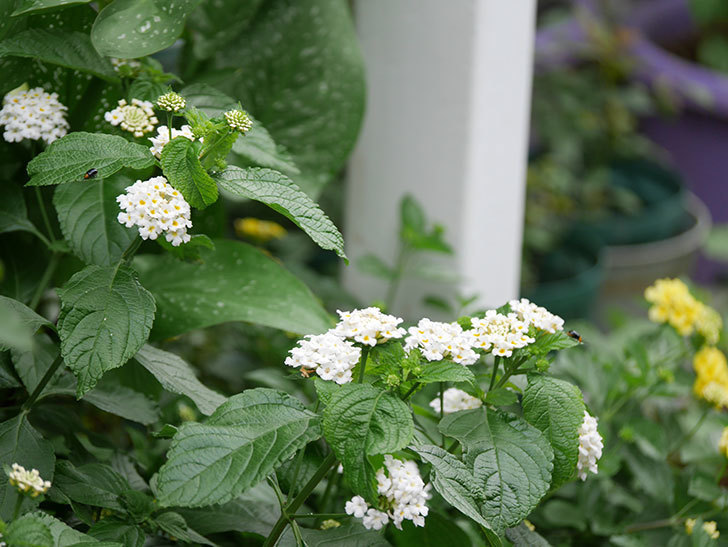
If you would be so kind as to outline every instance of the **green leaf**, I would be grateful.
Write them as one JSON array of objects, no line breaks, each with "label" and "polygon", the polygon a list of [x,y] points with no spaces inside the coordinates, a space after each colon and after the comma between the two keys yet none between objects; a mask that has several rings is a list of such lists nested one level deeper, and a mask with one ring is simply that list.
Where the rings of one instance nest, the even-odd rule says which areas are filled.
[{"label": "green leaf", "polygon": [[496,406],[506,406],[514,404],[518,402],[518,397],[514,392],[506,388],[500,388],[487,392],[485,399],[486,403]]},{"label": "green leaf", "polygon": [[356,267],[362,272],[377,277],[388,280],[394,279],[395,273],[391,267],[387,265],[384,261],[375,255],[371,254],[367,254],[356,259]]},{"label": "green leaf", "polygon": [[138,281],[134,271],[127,266],[107,267],[92,265],[75,274],[58,292],[61,302],[58,330],[61,341],[61,352],[66,363],[78,378],[77,395],[80,397],[95,385],[105,372],[121,366],[138,351],[147,339],[154,319],[155,307],[154,298]]},{"label": "green leaf", "polygon": [[168,86],[152,79],[141,77],[142,78],[135,79],[129,87],[129,90],[127,96],[131,98],[136,98],[142,100],[146,100],[155,103],[157,99],[168,91]]},{"label": "green leaf", "polygon": [[447,545],[462,547],[472,547],[472,541],[466,532],[448,515],[430,511],[426,518],[426,526],[417,528],[411,521],[404,520],[402,531],[392,535],[393,544],[399,547],[439,547]]},{"label": "green leaf", "polygon": [[112,517],[107,517],[94,523],[89,530],[89,534],[98,540],[105,541],[115,541],[127,547],[143,547],[146,539],[146,534],[142,528],[136,525],[125,522]]},{"label": "green leaf", "polygon": [[84,181],[83,176],[89,169],[94,168],[98,170],[97,178],[106,179],[124,167],[140,169],[153,165],[154,158],[146,146],[130,142],[122,137],[97,133],[73,132],[51,144],[47,149],[33,159],[28,165],[28,174],[32,177],[27,185],[34,186],[59,184],[76,181]]},{"label": "green leaf", "polygon": [[475,378],[473,373],[468,367],[449,361],[441,361],[441,362],[422,364],[422,374],[417,378],[418,382],[425,384],[439,382],[467,382],[474,386]]},{"label": "green leaf", "polygon": [[[96,544],[98,543],[95,538],[80,532],[70,527],[63,522],[43,512],[38,511],[30,514],[34,517],[38,519],[46,525],[50,531],[53,539],[52,543],[53,547],[66,547],[79,544],[93,543]],[[113,545],[121,546],[121,544],[117,543]],[[99,547],[97,544],[93,547]]]},{"label": "green leaf", "polygon": [[263,0],[250,0],[243,2],[236,0],[216,0],[214,4],[210,2],[203,3],[193,14],[190,18],[188,24],[195,32],[195,40],[193,46],[194,53],[197,58],[206,59],[213,56],[219,49],[232,41],[248,26]]},{"label": "green leaf", "polygon": [[0,58],[9,56],[22,57],[27,57],[47,63],[88,73],[109,81],[114,81],[118,79],[110,63],[98,54],[87,35],[81,32],[70,32],[65,30],[55,29],[51,30],[38,28],[26,30],[7,38],[0,42]]},{"label": "green leaf", "polygon": [[533,510],[549,488],[553,466],[553,450],[541,432],[517,416],[481,408],[450,414],[441,420],[439,427],[443,434],[456,438],[464,447],[464,462],[472,467],[475,483],[485,493],[481,512],[496,533],[502,533],[505,528],[515,526]]},{"label": "green leaf", "polygon": [[28,14],[32,12],[39,12],[60,7],[66,8],[75,5],[88,3],[92,0],[19,0],[15,10],[11,15],[16,16],[23,14]]},{"label": "green leaf", "polygon": [[164,146],[161,156],[161,160],[163,171],[169,182],[173,187],[180,191],[189,204],[194,207],[201,209],[215,202],[218,196],[217,186],[202,166],[198,157],[198,150],[195,143],[184,137],[177,137]]},{"label": "green leaf", "polygon": [[140,349],[135,358],[139,363],[155,376],[165,389],[188,397],[193,400],[203,414],[208,415],[212,414],[227,398],[206,387],[198,380],[192,367],[177,355],[163,351],[147,344]]},{"label": "green leaf", "polygon": [[234,195],[262,202],[288,218],[303,230],[323,249],[334,250],[340,257],[345,258],[343,238],[334,224],[319,207],[286,176],[274,170],[263,168],[242,169],[231,165],[224,171],[216,175],[215,179],[222,189]]},{"label": "green leaf", "polygon": [[299,0],[295,2],[274,0],[265,3],[234,46],[219,53],[219,66],[231,66],[243,77],[229,78],[226,72],[221,77],[224,91],[241,100],[243,105],[265,126],[277,143],[285,145],[302,173],[292,179],[308,196],[315,196],[342,168],[356,140],[362,119],[365,99],[364,68],[348,5],[338,0]]},{"label": "green leaf", "polygon": [[527,527],[523,522],[516,527],[507,529],[505,533],[508,540],[512,542],[514,547],[551,547],[550,543],[544,539],[541,535]]},{"label": "green leaf", "polygon": [[14,184],[5,184],[3,188],[3,199],[0,203],[0,233],[7,233],[17,231],[25,231],[34,234],[42,240],[47,242],[46,238],[27,217],[27,210],[21,188]]},{"label": "green leaf", "polygon": [[424,461],[432,465],[431,479],[434,488],[447,502],[480,525],[491,528],[491,524],[482,516],[480,508],[484,494],[481,485],[476,483],[472,471],[461,461],[455,456],[440,447],[429,445],[414,448]]},{"label": "green leaf", "polygon": [[143,394],[128,387],[103,379],[91,390],[84,394],[83,399],[98,408],[126,419],[146,425],[156,422],[159,418],[159,410],[155,402]]},{"label": "green leaf", "polygon": [[[387,547],[391,545],[380,532],[366,529],[361,523],[353,520],[338,527],[326,530],[320,530],[305,528],[301,528],[301,534],[307,547]],[[289,528],[278,543],[278,547],[293,547],[298,545]]]},{"label": "green leaf", "polygon": [[32,336],[40,327],[45,326],[51,329],[55,329],[54,325],[49,321],[36,313],[22,302],[0,295],[0,351],[4,351],[12,348],[21,351],[28,351],[31,347]]},{"label": "green leaf", "polygon": [[159,471],[157,483],[157,497],[163,506],[179,505],[185,507],[195,507],[227,502],[264,479],[279,465],[308,443],[320,437],[321,431],[318,416],[308,410],[297,400],[282,392],[258,387],[234,396],[218,408],[205,423],[186,423],[181,425],[173,440],[167,455],[168,460]]},{"label": "green leaf", "polygon": [[171,46],[181,34],[186,18],[197,6],[201,0],[116,0],[104,8],[98,15],[91,32],[91,39],[96,49],[103,55],[121,58],[136,58],[152,54]]},{"label": "green leaf", "polygon": [[53,540],[51,533],[47,526],[39,519],[32,515],[25,515],[9,524],[2,537],[3,542],[7,542],[13,547],[51,547]]},{"label": "green leaf", "polygon": [[344,474],[354,492],[372,501],[377,499],[373,469],[366,456],[391,453],[404,448],[412,438],[414,430],[413,421],[410,409],[404,402],[390,393],[369,384],[344,384],[332,395],[324,412],[323,419],[324,436],[344,468]]},{"label": "green leaf", "polygon": [[[14,462],[28,469],[37,468],[43,480],[53,481],[55,457],[52,445],[41,436],[30,424],[24,412],[0,424],[0,470],[5,466],[11,466]],[[9,484],[6,472],[0,472],[0,519],[7,521],[12,518],[18,494],[17,489]],[[27,509],[37,504],[37,499],[26,498],[22,506]]]},{"label": "green leaf", "polygon": [[551,445],[554,453],[554,464],[551,488],[555,489],[572,478],[575,473],[579,446],[579,429],[584,419],[585,408],[580,390],[572,383],[541,375],[529,375],[528,384],[525,390],[522,403],[524,419],[544,433]]},{"label": "green leaf", "polygon": [[71,462],[63,460],[57,463],[55,478],[53,482],[53,487],[58,489],[70,499],[76,502],[96,507],[102,507],[120,512],[125,512],[125,508],[120,499],[121,494],[130,488],[126,479],[107,465],[99,463],[92,463],[76,467]]},{"label": "green leaf", "polygon": [[[17,373],[29,393],[33,392],[60,352],[57,346],[46,334],[33,336],[31,347],[24,351],[16,349],[11,350],[12,360]],[[40,394],[39,399],[52,394],[72,392],[75,387],[75,378],[61,367],[54,375]]]},{"label": "green leaf", "polygon": [[58,216],[60,227],[74,254],[86,262],[105,266],[117,263],[128,246],[137,236],[137,231],[132,228],[127,228],[117,220],[120,209],[115,197],[124,193],[125,188],[134,182],[130,179],[118,174],[106,180],[96,179],[80,184],[61,185],[56,188],[54,196],[54,203]]},{"label": "green leaf", "polygon": [[216,545],[200,535],[188,526],[184,518],[178,513],[169,511],[159,514],[154,517],[154,522],[164,531],[170,535],[184,542],[207,545]]},{"label": "green leaf", "polygon": [[215,250],[214,242],[207,236],[203,234],[193,234],[188,242],[178,246],[174,246],[164,238],[160,237],[155,241],[169,253],[180,260],[195,262],[201,262],[201,256],[200,252],[203,248]]},{"label": "green leaf", "polygon": [[552,351],[567,349],[579,345],[578,340],[572,339],[565,331],[558,331],[554,333],[543,333],[536,337],[536,342],[527,346],[527,350],[534,355],[545,355]]},{"label": "green leaf", "polygon": [[179,92],[186,100],[188,106],[193,106],[209,117],[214,117],[218,116],[224,111],[238,107],[238,102],[216,88],[204,83],[197,83],[183,88]]},{"label": "green leaf", "polygon": [[266,167],[282,171],[290,175],[297,175],[301,172],[296,166],[290,153],[282,146],[277,144],[267,130],[260,122],[253,118],[253,126],[249,132],[234,142],[232,148],[233,162],[243,165],[259,166]]},{"label": "green leaf", "polygon": [[157,338],[167,338],[192,330],[229,321],[246,321],[303,334],[326,332],[331,325],[331,320],[308,288],[274,261],[252,246],[228,240],[216,240],[214,251],[201,250],[203,264],[180,263],[171,257],[144,257],[144,261],[139,261],[143,283],[154,294],[159,311],[156,318],[153,335]]}]

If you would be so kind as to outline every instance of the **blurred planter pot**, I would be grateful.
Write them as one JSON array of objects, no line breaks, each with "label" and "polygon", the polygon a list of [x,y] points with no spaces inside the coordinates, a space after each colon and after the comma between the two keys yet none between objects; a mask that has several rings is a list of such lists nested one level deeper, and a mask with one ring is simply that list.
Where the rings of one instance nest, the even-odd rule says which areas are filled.
[{"label": "blurred planter pot", "polygon": [[590,316],[596,303],[604,276],[603,265],[600,252],[601,242],[591,234],[575,232],[566,238],[564,244],[544,258],[540,272],[543,279],[539,284],[522,291],[522,296],[542,306],[566,319],[585,318]]}]

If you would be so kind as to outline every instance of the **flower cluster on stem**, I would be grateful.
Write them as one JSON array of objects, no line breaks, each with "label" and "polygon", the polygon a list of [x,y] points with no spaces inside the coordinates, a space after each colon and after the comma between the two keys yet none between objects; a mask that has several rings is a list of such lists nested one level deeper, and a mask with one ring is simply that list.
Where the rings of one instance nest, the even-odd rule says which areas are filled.
[{"label": "flower cluster on stem", "polygon": [[162,125],[157,128],[157,135],[153,137],[149,137],[149,140],[152,144],[150,151],[155,157],[160,158],[164,146],[170,142],[170,140],[181,136],[193,141],[194,141],[195,137],[190,126],[188,125],[184,125],[179,129],[173,128],[169,129],[166,125]]},{"label": "flower cluster on stem", "polygon": [[584,413],[584,419],[579,429],[579,442],[577,466],[578,477],[583,481],[586,479],[589,472],[596,474],[598,473],[597,461],[601,458],[603,447],[603,440],[597,429],[597,419],[593,417],[586,411]]},{"label": "flower cluster on stem", "polygon": [[445,323],[433,321],[427,318],[422,318],[417,325],[408,329],[409,335],[405,341],[405,352],[417,347],[428,361],[439,361],[445,359],[450,359],[455,362],[464,365],[472,365],[478,360],[479,356],[473,349],[473,340],[470,332],[463,331],[462,327],[456,323]]},{"label": "flower cluster on stem", "polygon": [[[448,414],[460,411],[478,408],[482,406],[482,401],[476,397],[474,397],[462,390],[455,388],[449,388],[442,393],[443,403],[442,414]],[[441,414],[441,403],[439,393],[438,396],[428,404],[437,414]]]},{"label": "flower cluster on stem", "polygon": [[17,463],[13,463],[8,476],[9,483],[17,488],[20,493],[28,495],[33,498],[46,493],[51,486],[51,482],[42,479],[37,469],[27,470],[22,466]]},{"label": "flower cluster on stem", "polygon": [[18,89],[10,92],[4,96],[2,109],[0,109],[0,126],[4,126],[3,139],[8,142],[19,142],[25,139],[34,140],[43,140],[47,145],[66,135],[69,125],[65,118],[67,107],[59,102],[57,93],[48,93],[39,86],[28,90]]},{"label": "flower cluster on stem", "polygon": [[178,112],[186,107],[186,100],[176,92],[171,91],[161,96],[157,99],[157,105],[159,108],[168,112]]},{"label": "flower cluster on stem", "polygon": [[107,122],[114,126],[120,125],[123,130],[133,133],[135,137],[141,137],[146,133],[153,131],[158,120],[154,114],[152,102],[147,101],[143,101],[134,98],[129,105],[125,99],[118,100],[118,107],[105,113],[104,117]]}]

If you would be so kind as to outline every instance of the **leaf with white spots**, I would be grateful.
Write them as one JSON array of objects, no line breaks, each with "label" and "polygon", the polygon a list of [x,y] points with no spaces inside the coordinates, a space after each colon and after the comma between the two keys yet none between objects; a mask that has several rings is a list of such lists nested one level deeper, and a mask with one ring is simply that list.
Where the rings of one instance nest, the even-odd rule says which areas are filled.
[{"label": "leaf with white spots", "polygon": [[104,8],[98,15],[91,32],[91,40],[98,51],[104,55],[121,58],[137,58],[151,54],[171,46],[181,34],[187,17],[199,4],[201,0],[116,0]]},{"label": "leaf with white spots", "polygon": [[20,0],[18,3],[16,8],[12,15],[17,16],[23,14],[28,14],[63,7],[63,8],[75,5],[88,3],[92,0]]}]

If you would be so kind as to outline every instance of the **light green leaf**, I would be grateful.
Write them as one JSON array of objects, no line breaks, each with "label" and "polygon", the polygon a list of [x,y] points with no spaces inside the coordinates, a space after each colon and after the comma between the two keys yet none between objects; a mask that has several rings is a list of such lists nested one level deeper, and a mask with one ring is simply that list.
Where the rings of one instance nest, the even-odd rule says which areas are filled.
[{"label": "light green leaf", "polygon": [[97,178],[106,179],[124,167],[139,169],[151,166],[154,162],[154,158],[146,146],[130,142],[122,137],[96,133],[73,132],[54,142],[43,152],[34,158],[28,165],[28,174],[32,177],[27,185],[32,186],[61,184],[76,181],[84,181],[83,176],[89,169],[94,168],[98,170]]},{"label": "light green leaf", "polygon": [[109,179],[95,179],[78,184],[61,185],[56,188],[54,196],[54,203],[63,235],[76,255],[87,263],[105,266],[117,263],[128,246],[137,236],[137,231],[132,228],[127,228],[117,220],[120,209],[115,197],[124,193],[125,187],[134,184],[132,180],[118,173]]},{"label": "light green leaf", "polygon": [[41,520],[32,515],[25,515],[10,523],[2,536],[3,543],[7,542],[13,547],[50,547],[53,541],[53,538],[49,529]]},{"label": "light green leaf", "polygon": [[11,349],[27,351],[31,348],[31,340],[34,333],[42,326],[55,329],[54,325],[49,321],[35,312],[24,304],[16,300],[0,295],[0,351]]},{"label": "light green leaf", "polygon": [[94,48],[87,34],[80,32],[70,32],[58,29],[52,30],[36,28],[26,30],[7,38],[0,42],[0,58],[9,56],[22,57],[27,57],[51,64],[89,73],[109,81],[114,81],[118,79],[110,63],[98,54]]},{"label": "light green leaf", "polygon": [[233,66],[242,77],[229,78],[227,73],[221,73],[221,89],[239,100],[266,128],[275,141],[289,151],[301,173],[292,179],[309,196],[316,196],[325,184],[340,171],[356,140],[363,115],[365,98],[364,69],[348,5],[338,0],[273,0],[266,3],[234,45],[220,52],[218,66]]},{"label": "light green leaf", "polygon": [[201,0],[116,0],[104,8],[98,15],[91,32],[91,39],[96,49],[104,55],[121,58],[137,58],[151,54],[171,46],[181,34],[186,19]]},{"label": "light green leaf", "polygon": [[125,478],[120,475],[109,466],[101,463],[92,463],[76,467],[70,462],[66,460],[58,461],[53,487],[58,489],[70,499],[76,502],[96,507],[102,507],[124,513],[125,508],[121,501],[120,497],[123,492],[131,488]]},{"label": "light green leaf", "polygon": [[213,118],[221,115],[223,111],[238,107],[238,102],[216,88],[204,83],[197,83],[186,87],[179,91],[186,101],[188,106],[193,106],[209,117]]},{"label": "light green leaf", "polygon": [[530,375],[522,402],[524,418],[532,425],[542,431],[550,443],[554,452],[554,465],[551,488],[556,489],[575,475],[579,444],[579,429],[584,419],[585,408],[580,390],[574,385],[565,381],[540,375]]},{"label": "light green leaf", "polygon": [[[30,424],[24,412],[0,424],[0,470],[5,466],[11,466],[14,462],[28,469],[37,468],[43,480],[53,481],[55,457],[52,445],[41,436]],[[0,472],[0,519],[8,521],[12,518],[18,494],[17,489],[9,484],[6,473]],[[22,507],[27,509],[37,504],[37,500],[26,497]]]},{"label": "light green leaf", "polygon": [[29,14],[33,12],[39,12],[60,7],[66,8],[75,5],[88,3],[92,0],[19,0],[16,8],[12,15],[17,16],[23,14]]},{"label": "light green leaf", "polygon": [[303,230],[322,248],[335,251],[340,257],[345,258],[343,238],[334,224],[318,206],[287,177],[281,173],[267,168],[258,168],[242,169],[231,165],[224,171],[216,175],[215,179],[222,189],[234,195],[262,202],[288,218]]},{"label": "light green leaf", "polygon": [[138,351],[147,339],[154,319],[155,307],[154,298],[138,281],[134,271],[127,266],[105,267],[91,265],[75,274],[58,292],[61,302],[61,310],[58,322],[58,330],[61,341],[61,352],[66,363],[78,378],[77,395],[80,397],[94,386],[106,371],[121,366]]},{"label": "light green leaf", "polygon": [[195,329],[230,321],[247,321],[302,334],[315,334],[327,331],[332,321],[308,288],[274,261],[252,246],[228,240],[215,240],[215,250],[201,250],[203,264],[180,263],[171,257],[157,256],[138,261],[144,285],[154,294],[159,311],[156,318],[153,335],[157,338],[167,338]]},{"label": "light green leaf", "polygon": [[[49,529],[53,539],[52,547],[67,547],[78,544],[93,543],[98,543],[96,538],[80,532],[72,528],[61,521],[41,511],[38,511],[30,514],[44,523]],[[121,547],[122,544],[116,543],[114,545]]]},{"label": "light green leaf", "polygon": [[441,361],[441,362],[422,364],[422,373],[417,379],[417,381],[424,384],[438,382],[467,382],[474,385],[475,379],[473,372],[468,367],[449,361]]},{"label": "light green leaf", "polygon": [[408,406],[392,394],[368,384],[344,384],[332,395],[324,412],[323,426],[325,438],[344,467],[344,474],[354,492],[370,500],[376,500],[377,495],[373,479],[375,472],[366,456],[389,453],[402,449],[411,441],[414,430],[412,415]]},{"label": "light green leaf", "polygon": [[173,440],[167,455],[168,460],[160,469],[157,482],[157,496],[163,506],[197,507],[230,501],[265,478],[279,465],[308,443],[320,437],[321,431],[318,416],[308,410],[297,400],[282,392],[258,387],[234,396],[218,408],[205,423],[184,423]]},{"label": "light green leaf", "polygon": [[429,445],[414,448],[424,461],[432,464],[432,473],[431,478],[433,486],[437,492],[441,494],[448,503],[479,524],[491,529],[490,523],[480,514],[480,507],[484,494],[481,486],[475,482],[472,471],[461,461],[456,457],[440,447]]},{"label": "light green leaf", "polygon": [[198,157],[198,152],[195,143],[184,137],[177,137],[164,146],[161,156],[161,160],[163,171],[169,182],[173,187],[180,191],[189,204],[194,207],[202,209],[216,201],[218,196],[218,190],[214,180],[210,177],[202,166]]},{"label": "light green leaf", "polygon": [[172,392],[184,395],[193,400],[203,414],[210,415],[225,401],[225,397],[206,387],[198,380],[192,367],[177,355],[159,349],[147,344],[140,349],[135,358],[139,363],[155,376],[165,389]]},{"label": "light green leaf", "polygon": [[14,184],[6,183],[2,188],[3,199],[0,203],[0,233],[5,233],[17,231],[26,231],[35,235],[47,243],[47,238],[43,235],[27,217],[27,210],[21,188]]},{"label": "light green leaf", "polygon": [[499,535],[507,528],[516,525],[533,510],[549,488],[553,466],[553,450],[541,432],[517,416],[480,408],[450,414],[441,421],[439,427],[443,434],[456,438],[464,447],[464,462],[473,468],[474,483],[485,493],[481,513]]}]

